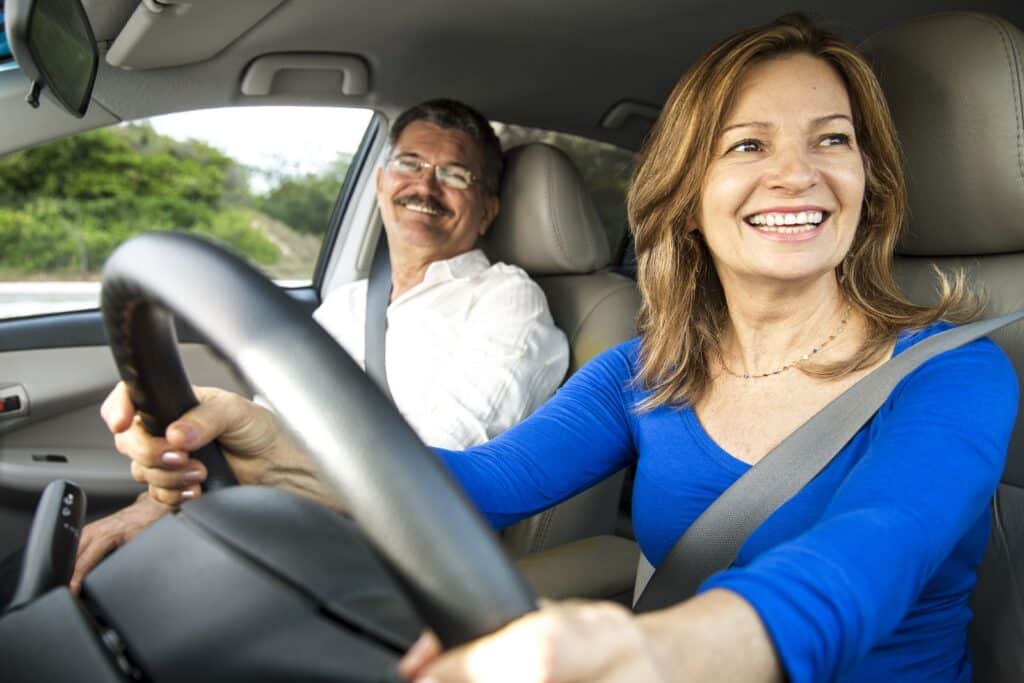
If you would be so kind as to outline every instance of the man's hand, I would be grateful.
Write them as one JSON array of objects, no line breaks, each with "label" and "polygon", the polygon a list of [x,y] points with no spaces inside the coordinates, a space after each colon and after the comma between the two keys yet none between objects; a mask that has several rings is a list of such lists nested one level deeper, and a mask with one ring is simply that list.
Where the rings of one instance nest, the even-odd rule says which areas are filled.
[{"label": "man's hand", "polygon": [[107,555],[136,536],[142,530],[173,509],[154,500],[149,495],[144,493],[131,505],[117,512],[88,524],[83,529],[70,588],[76,595],[79,591],[85,575]]}]

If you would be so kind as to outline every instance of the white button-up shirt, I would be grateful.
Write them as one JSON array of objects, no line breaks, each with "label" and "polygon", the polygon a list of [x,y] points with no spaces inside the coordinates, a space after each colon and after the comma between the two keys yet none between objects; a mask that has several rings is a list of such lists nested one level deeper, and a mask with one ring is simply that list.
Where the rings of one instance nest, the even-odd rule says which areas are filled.
[{"label": "white button-up shirt", "polygon": [[[556,390],[568,368],[567,338],[553,323],[543,291],[521,268],[501,263],[491,264],[482,251],[474,250],[447,260],[430,263],[422,282],[400,296],[388,305],[385,359],[388,382],[395,405],[427,445],[460,450],[486,441],[524,419]],[[360,365],[364,366],[367,279],[345,284],[329,294],[313,316]]]}]

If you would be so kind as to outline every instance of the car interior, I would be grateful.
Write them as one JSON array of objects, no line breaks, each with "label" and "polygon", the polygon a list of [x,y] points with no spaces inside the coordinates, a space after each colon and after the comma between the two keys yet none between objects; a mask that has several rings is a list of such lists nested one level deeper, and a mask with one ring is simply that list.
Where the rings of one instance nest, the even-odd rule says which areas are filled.
[{"label": "car interior", "polygon": [[[404,603],[369,619],[332,584],[350,560],[329,550],[336,541],[371,544],[383,559],[351,572],[393,576],[423,620],[456,641],[481,635],[528,609],[534,596],[613,599],[629,605],[639,556],[629,525],[629,472],[618,473],[591,489],[504,532],[499,546],[451,493],[431,466],[411,466],[424,450],[368,383],[324,339],[313,339],[309,314],[333,287],[367,275],[381,228],[374,206],[373,175],[385,151],[389,121],[411,104],[441,95],[465,101],[501,123],[569,134],[636,153],[679,74],[720,37],[793,10],[783,2],[643,2],[629,6],[525,0],[514,7],[446,0],[411,3],[339,3],[322,0],[223,0],[215,2],[96,0],[83,3],[101,58],[85,116],[73,117],[43,91],[36,109],[25,103],[31,80],[13,61],[0,62],[0,156],[123,122],[180,111],[289,105],[367,109],[373,115],[339,191],[309,284],[268,290],[246,274],[227,297],[203,296],[205,272],[223,264],[181,244],[181,260],[195,274],[179,286],[162,264],[180,245],[155,242],[123,263],[122,286],[179,307],[177,337],[190,382],[289,399],[283,420],[330,422],[349,472],[325,470],[326,478],[367,508],[353,510],[361,528],[304,501],[238,487],[213,504],[200,499],[115,553],[90,576],[80,600],[60,588],[0,618],[0,644],[15,680],[87,674],[90,680],[387,679],[394,660],[415,636],[398,626]],[[814,18],[860,45],[878,73],[899,131],[907,172],[912,218],[896,254],[899,280],[914,301],[934,297],[933,268],[965,267],[986,298],[986,317],[1024,308],[1020,276],[1024,231],[1024,4],[1006,1],[847,4],[831,0],[804,9]],[[0,412],[0,558],[26,544],[41,491],[53,480],[74,481],[87,496],[89,520],[120,508],[141,491],[97,415],[100,402],[120,376],[110,346],[128,356],[153,330],[109,342],[101,310],[96,309],[0,318],[0,398],[17,397],[18,410]],[[490,259],[520,265],[540,284],[571,349],[569,375],[602,351],[634,336],[639,298],[626,225],[601,216],[578,161],[546,140],[507,148],[501,212],[482,244]],[[976,681],[1024,681],[1024,434],[1018,419],[1005,472],[993,506],[993,534],[973,600],[972,644]],[[139,569],[160,556],[167,580],[201,566],[209,580],[200,591],[151,591]],[[993,335],[1024,378],[1024,331],[1012,326]],[[371,425],[380,459],[345,444],[360,424]],[[68,644],[66,660],[58,663],[39,642],[55,637]],[[279,384],[244,355],[289,369]],[[172,615],[190,626],[171,635],[154,614]],[[315,381],[319,367],[346,378],[344,387]],[[332,416],[325,405],[355,405],[348,416]],[[418,495],[402,498],[399,483],[408,480]],[[207,300],[191,318],[189,296]],[[282,334],[255,334],[255,321]],[[286,339],[310,353],[292,354]]]}]

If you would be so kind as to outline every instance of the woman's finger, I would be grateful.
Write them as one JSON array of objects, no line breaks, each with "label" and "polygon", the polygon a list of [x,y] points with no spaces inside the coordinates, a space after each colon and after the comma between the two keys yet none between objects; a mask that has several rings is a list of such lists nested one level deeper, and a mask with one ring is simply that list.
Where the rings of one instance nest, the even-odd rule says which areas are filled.
[{"label": "woman's finger", "polygon": [[192,487],[185,489],[166,489],[150,485],[148,490],[150,495],[154,500],[167,506],[174,507],[180,506],[181,504],[198,496],[198,487]]},{"label": "woman's finger", "polygon": [[248,402],[237,395],[220,389],[204,387],[193,387],[200,403],[167,427],[166,437],[169,445],[174,449],[192,452],[222,436],[243,428],[252,417],[247,407]]},{"label": "woman's finger", "polygon": [[148,467],[169,467],[174,468],[183,466],[186,462],[184,458],[178,457],[173,458],[165,457],[165,454],[174,453],[173,449],[164,438],[151,436],[137,420],[131,427],[115,435],[114,441],[116,450],[136,462]]},{"label": "woman's finger", "polygon": [[102,404],[100,410],[101,417],[112,433],[118,434],[131,426],[135,413],[125,382],[119,382],[105,399]]},{"label": "woman's finger", "polygon": [[398,672],[405,679],[412,680],[422,672],[425,667],[437,659],[442,650],[440,642],[431,631],[425,630],[414,644],[403,657],[398,664]]},{"label": "woman's finger", "polygon": [[189,462],[187,468],[170,470],[162,468],[149,468],[136,461],[131,463],[131,474],[136,481],[160,488],[181,491],[195,486],[202,483],[207,478],[207,471],[203,464],[194,460]]}]

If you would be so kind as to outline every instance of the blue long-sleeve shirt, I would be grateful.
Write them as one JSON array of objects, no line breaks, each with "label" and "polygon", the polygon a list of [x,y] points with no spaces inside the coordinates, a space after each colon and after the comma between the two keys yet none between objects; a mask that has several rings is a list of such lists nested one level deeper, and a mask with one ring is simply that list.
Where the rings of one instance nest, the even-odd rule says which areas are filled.
[{"label": "blue long-sleeve shirt", "polygon": [[[818,476],[760,526],[743,545],[735,566],[708,579],[701,589],[726,588],[748,599],[762,619],[792,681],[970,681],[970,662],[967,648],[968,600],[990,531],[988,504],[1000,478],[1017,409],[1018,385],[1010,362],[994,343],[983,339],[934,358],[903,379],[880,410]],[[438,451],[491,524],[501,528],[563,500],[636,461],[632,521],[641,550],[655,567],[699,514],[750,467],[719,447],[703,429],[691,408],[664,407],[641,413],[636,408],[647,394],[637,381],[639,340],[633,340],[603,353],[580,370],[532,417],[489,443],[463,452]],[[949,326],[936,326],[898,338],[896,353]]]}]

